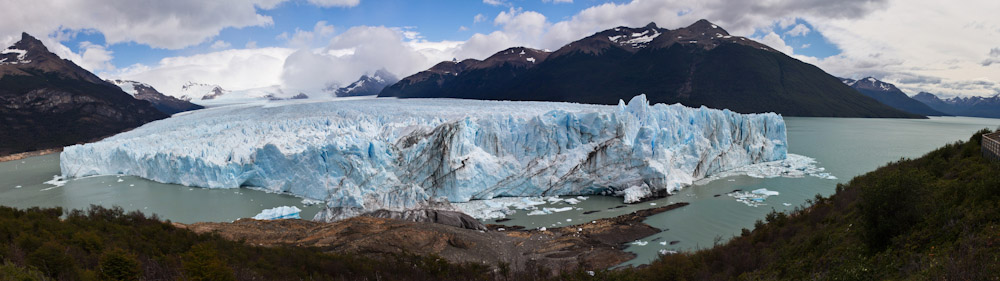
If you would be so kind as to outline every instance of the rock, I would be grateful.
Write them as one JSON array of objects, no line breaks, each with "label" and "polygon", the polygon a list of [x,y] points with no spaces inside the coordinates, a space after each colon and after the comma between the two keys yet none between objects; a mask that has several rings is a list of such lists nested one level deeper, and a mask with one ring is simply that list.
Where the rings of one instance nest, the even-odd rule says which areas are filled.
[{"label": "rock", "polygon": [[488,230],[486,226],[474,218],[461,212],[429,209],[424,209],[401,211],[392,211],[383,209],[363,214],[361,216],[366,216],[380,218],[386,218],[417,222],[429,222],[447,225],[462,228],[476,230]]},{"label": "rock", "polygon": [[[198,233],[215,233],[228,239],[263,246],[295,245],[319,248],[326,252],[339,253],[355,253],[370,256],[392,255],[406,252],[421,255],[437,255],[453,263],[472,263],[492,265],[508,263],[513,271],[547,269],[554,273],[578,269],[589,270],[601,270],[615,266],[635,258],[635,254],[623,251],[625,244],[662,231],[642,222],[649,216],[686,206],[686,202],[667,206],[641,210],[613,218],[599,219],[585,224],[556,228],[549,228],[543,231],[518,227],[491,224],[489,229],[505,228],[505,231],[483,231],[448,226],[440,223],[421,223],[402,220],[361,216],[333,222],[322,222],[290,219],[286,220],[264,221],[244,219],[229,223],[199,223],[181,226]],[[446,217],[437,221],[461,220],[462,216],[455,216],[453,212],[429,210],[422,210],[424,214],[408,214],[412,217]],[[384,215],[405,218],[407,214],[394,214],[384,211]]]}]

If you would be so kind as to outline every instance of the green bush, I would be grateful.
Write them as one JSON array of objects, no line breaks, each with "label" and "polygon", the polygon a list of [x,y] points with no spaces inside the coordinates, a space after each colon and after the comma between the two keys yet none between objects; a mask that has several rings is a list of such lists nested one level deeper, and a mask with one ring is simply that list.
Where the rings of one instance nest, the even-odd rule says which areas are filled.
[{"label": "green bush", "polygon": [[128,253],[123,250],[115,248],[109,251],[102,256],[100,260],[99,271],[100,269],[100,279],[105,280],[139,280],[142,275],[142,269],[140,263],[135,256]]}]

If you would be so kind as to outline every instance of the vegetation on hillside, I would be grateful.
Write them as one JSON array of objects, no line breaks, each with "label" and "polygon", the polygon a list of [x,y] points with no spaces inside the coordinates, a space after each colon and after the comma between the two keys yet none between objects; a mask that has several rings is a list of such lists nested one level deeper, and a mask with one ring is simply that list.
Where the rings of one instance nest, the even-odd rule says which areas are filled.
[{"label": "vegetation on hillside", "polygon": [[352,254],[327,254],[316,248],[294,247],[255,247],[239,241],[228,241],[217,235],[200,235],[137,212],[126,213],[120,208],[109,209],[95,206],[84,212],[76,210],[61,218],[64,213],[60,208],[19,210],[0,206],[0,280],[455,280],[486,279],[491,272],[488,266],[471,264],[451,264],[438,257],[427,257],[405,254],[375,258]]}]

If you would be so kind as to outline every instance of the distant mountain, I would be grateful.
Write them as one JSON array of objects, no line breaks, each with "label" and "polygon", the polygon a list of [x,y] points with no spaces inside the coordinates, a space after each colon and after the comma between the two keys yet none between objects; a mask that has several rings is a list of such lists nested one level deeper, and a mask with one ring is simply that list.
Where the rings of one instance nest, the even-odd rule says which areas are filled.
[{"label": "distant mountain", "polygon": [[62,59],[47,50],[43,43],[24,32],[20,41],[0,52],[0,121],[0,133],[0,155],[60,147],[93,140],[121,132],[167,116],[155,108],[147,101],[138,100],[115,85],[105,81],[70,61]]},{"label": "distant mountain", "polygon": [[200,109],[205,107],[198,105],[173,97],[164,95],[151,86],[144,83],[128,80],[115,79],[107,81],[118,86],[125,92],[139,100],[144,100],[149,102],[158,110],[166,114],[170,115],[181,112]]},{"label": "distant mountain", "polygon": [[360,96],[377,95],[386,87],[400,81],[396,76],[384,69],[381,69],[376,71],[373,75],[363,75],[360,79],[345,87],[339,88],[334,91],[334,93],[337,97]]},{"label": "distant mountain", "polygon": [[838,78],[840,79],[842,83],[849,86],[855,83],[857,80],[852,79],[848,78]]},{"label": "distant mountain", "polygon": [[189,82],[182,86],[180,99],[188,101],[195,100],[211,100],[231,92],[217,85],[211,84]]},{"label": "distant mountain", "polygon": [[701,20],[687,27],[673,30],[659,28],[653,23],[640,28],[619,27],[603,31],[569,44],[553,52],[520,47],[504,50],[484,60],[469,59],[459,62],[442,62],[429,69],[407,77],[383,90],[379,96],[410,98],[455,98],[507,100],[565,101],[598,104],[615,104],[639,94],[645,94],[652,103],[679,103],[695,107],[727,108],[740,113],[775,112],[790,116],[875,117],[897,117],[918,118],[922,116],[896,110],[853,90],[819,68],[799,61],[758,42],[742,37],[729,35],[725,30],[705,20]]},{"label": "distant mountain", "polygon": [[[940,111],[934,109],[923,103],[911,98],[891,83],[887,83],[871,77],[867,77],[860,80],[856,80],[849,84],[852,88],[865,95],[873,98],[884,104],[903,111],[915,114],[931,116],[936,116],[949,115]],[[844,83],[851,79],[841,78]]]},{"label": "distant mountain", "polygon": [[1000,118],[1000,95],[995,95],[991,97],[956,97],[948,99],[941,99],[932,93],[922,92],[912,98],[929,106],[934,109],[951,115],[992,118]]}]

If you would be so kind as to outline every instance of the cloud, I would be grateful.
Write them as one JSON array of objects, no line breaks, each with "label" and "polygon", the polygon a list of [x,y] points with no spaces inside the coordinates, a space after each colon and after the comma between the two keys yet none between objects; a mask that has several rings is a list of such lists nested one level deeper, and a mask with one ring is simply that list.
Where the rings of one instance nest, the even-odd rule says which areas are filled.
[{"label": "cloud", "polygon": [[769,46],[790,56],[794,54],[794,49],[790,46],[788,46],[784,40],[777,34],[773,32],[769,32],[769,33],[761,37],[755,38],[750,38],[759,42]]},{"label": "cloud", "polygon": [[257,48],[257,42],[255,41],[249,41],[245,44],[245,48],[248,49],[253,49]]},{"label": "cloud", "polygon": [[995,63],[1000,65],[1000,47],[996,47],[998,48],[992,48],[989,53],[989,58],[988,58],[981,63],[984,66],[990,66]]},{"label": "cloud", "polygon": [[162,59],[155,65],[150,66],[138,64],[114,71],[99,73],[102,78],[120,78],[139,81],[150,84],[163,93],[175,95],[180,93],[181,86],[188,82],[195,82],[217,84],[227,89],[234,90],[263,87],[281,84],[280,76],[285,59],[296,50],[286,48],[262,48],[258,49],[233,49],[189,56],[170,57]]},{"label": "cloud", "polygon": [[480,14],[475,15],[473,21],[475,23],[483,22],[487,20],[486,16],[480,13]]},{"label": "cloud", "polygon": [[573,3],[573,0],[543,0],[543,2],[548,3]]},{"label": "cloud", "polygon": [[311,31],[307,31],[296,28],[293,34],[289,35],[286,31],[280,34],[276,38],[286,40],[288,45],[294,48],[308,48],[316,44],[320,41],[330,38],[333,34],[335,30],[334,26],[328,25],[326,21],[318,21],[316,23]]},{"label": "cloud", "polygon": [[469,29],[465,26],[460,26],[458,29],[458,31],[468,31]]},{"label": "cloud", "polygon": [[216,40],[210,47],[210,48],[215,49],[225,49],[231,47],[231,44],[225,41],[221,40]]},{"label": "cloud", "polygon": [[273,24],[273,18],[258,13],[258,9],[265,10],[273,8],[285,0],[220,0],[216,1],[186,0],[161,1],[157,0],[81,0],[71,1],[49,0],[15,0],[7,6],[17,7],[17,12],[7,13],[0,19],[0,37],[16,37],[23,31],[42,36],[56,32],[78,32],[92,30],[103,34],[108,45],[126,42],[135,42],[157,48],[178,49],[203,43],[216,36],[223,28],[239,28],[253,26],[268,26]]},{"label": "cloud", "polygon": [[795,27],[788,31],[783,34],[789,35],[794,37],[798,36],[802,36],[806,35],[811,31],[806,25],[802,24],[796,24]]},{"label": "cloud", "polygon": [[357,6],[360,2],[360,0],[308,0],[309,3],[317,6],[324,7],[352,7]]},{"label": "cloud", "polygon": [[508,5],[502,0],[483,0],[483,3],[494,6]]},{"label": "cloud", "polygon": [[113,70],[116,68],[110,63],[113,57],[111,51],[107,50],[105,46],[96,45],[86,41],[79,44],[82,50],[80,56],[74,61],[77,61],[81,67],[92,71]]}]

